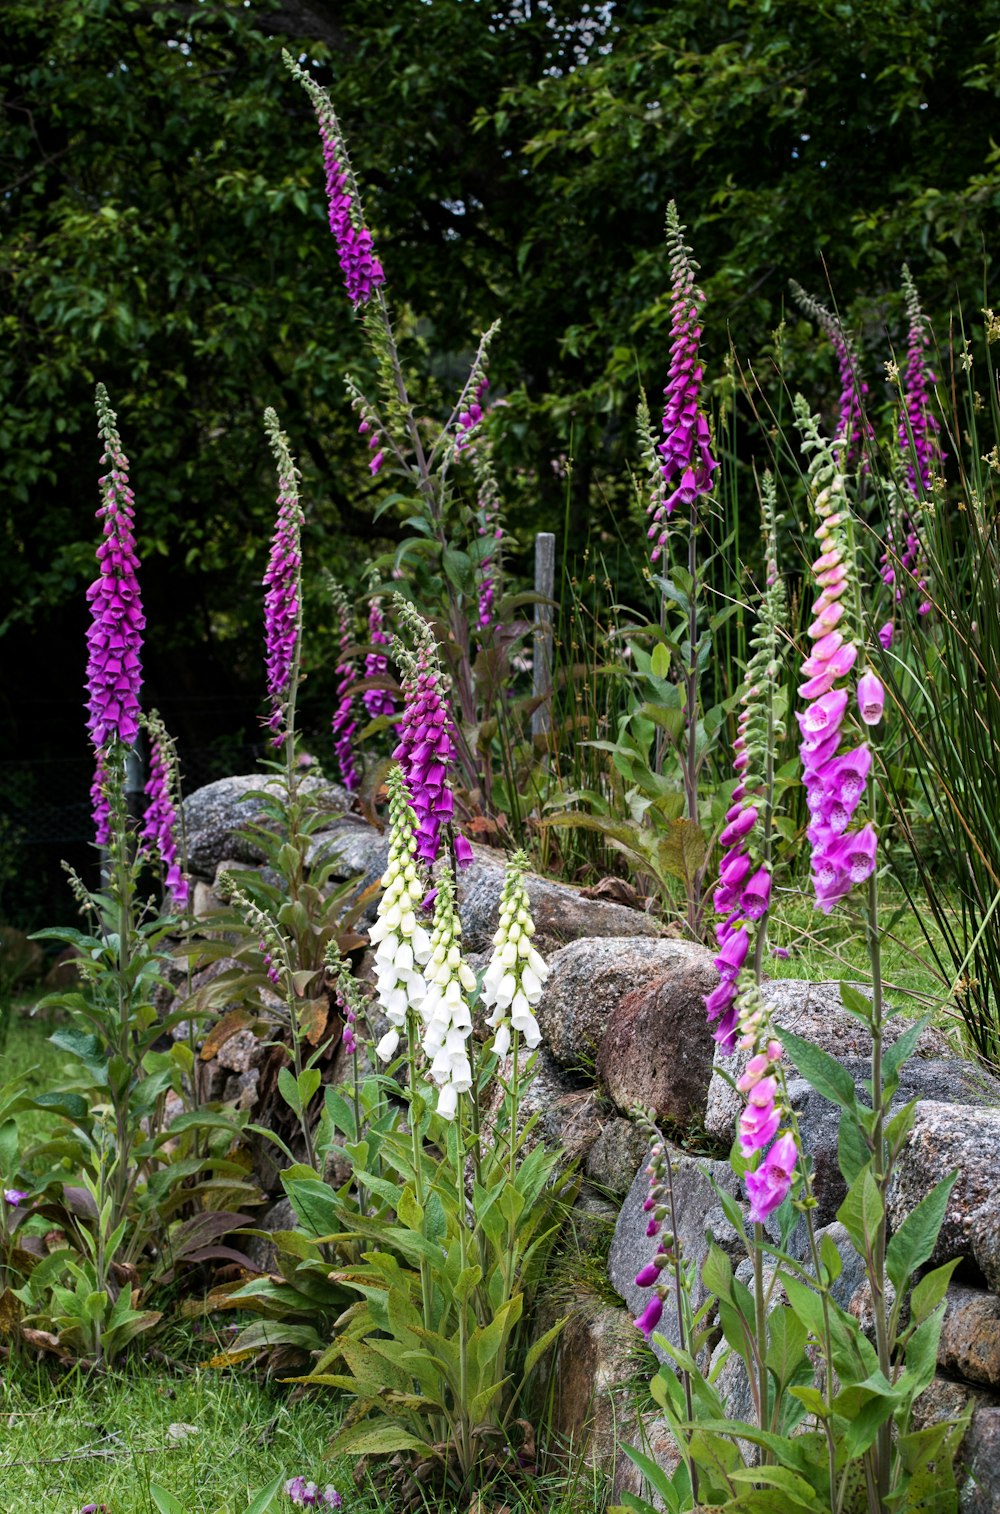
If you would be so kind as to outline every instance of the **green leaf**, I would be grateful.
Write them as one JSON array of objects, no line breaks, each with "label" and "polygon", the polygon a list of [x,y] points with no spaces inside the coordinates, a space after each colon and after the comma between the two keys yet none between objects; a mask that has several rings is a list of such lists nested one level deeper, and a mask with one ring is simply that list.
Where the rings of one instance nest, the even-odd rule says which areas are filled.
[{"label": "green leaf", "polygon": [[931,1256],[945,1215],[951,1190],[958,1176],[956,1171],[940,1181],[908,1214],[892,1237],[886,1255],[886,1271],[898,1293],[903,1290],[909,1277]]},{"label": "green leaf", "polygon": [[844,1110],[840,1117],[838,1132],[838,1162],[842,1174],[849,1188],[855,1183],[859,1175],[870,1159],[870,1153],[852,1111]]},{"label": "green leaf", "polygon": [[883,1077],[885,1082],[895,1081],[900,1069],[913,1053],[920,1036],[931,1021],[931,1016],[926,1016],[913,1024],[891,1045],[883,1052]]},{"label": "green leaf", "polygon": [[301,1108],[304,1112],[307,1108],[320,1085],[322,1075],[318,1067],[304,1069],[298,1076],[297,1085],[301,1103]]},{"label": "green leaf", "polygon": [[150,1483],[149,1492],[159,1514],[185,1514],[185,1509],[174,1495],[156,1484]]},{"label": "green leaf", "polygon": [[272,1482],[258,1492],[253,1498],[247,1509],[246,1514],[265,1514],[272,1505],[284,1481],[284,1472],[281,1472]]},{"label": "green leaf", "polygon": [[301,1095],[298,1083],[290,1069],[282,1066],[278,1074],[278,1085],[279,1091],[287,1104],[300,1120],[303,1116],[303,1108]]},{"label": "green leaf", "polygon": [[568,1322],[569,1315],[562,1317],[530,1346],[525,1356],[522,1381],[526,1380],[542,1357],[558,1337]]},{"label": "green leaf", "polygon": [[398,1452],[411,1451],[429,1454],[429,1445],[394,1422],[379,1424],[363,1423],[347,1428],[335,1435],[330,1445],[330,1451],[335,1454],[344,1454],[348,1452],[355,1456],[372,1455],[387,1455]]},{"label": "green leaf", "polygon": [[870,1027],[872,1023],[873,1008],[872,1001],[849,983],[841,982],[840,987],[840,996],[843,1006],[847,1011]]},{"label": "green leaf", "polygon": [[850,1074],[837,1059],[805,1039],[782,1027],[776,1026],[775,1033],[799,1071],[822,1096],[846,1109],[853,1110],[856,1105],[856,1095],[853,1080]]},{"label": "green leaf", "polygon": [[929,1316],[944,1298],[953,1273],[961,1262],[962,1258],[955,1258],[926,1274],[914,1288],[912,1292],[910,1302],[912,1319],[919,1324]]},{"label": "green leaf", "polygon": [[669,677],[670,669],[670,657],[667,647],[661,642],[657,642],[652,651],[650,665],[653,676],[661,680],[665,680]]}]

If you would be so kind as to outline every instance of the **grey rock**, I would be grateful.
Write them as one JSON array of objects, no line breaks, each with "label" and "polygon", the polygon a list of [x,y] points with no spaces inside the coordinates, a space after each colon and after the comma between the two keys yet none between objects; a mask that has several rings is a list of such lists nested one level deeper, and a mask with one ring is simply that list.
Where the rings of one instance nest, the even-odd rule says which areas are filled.
[{"label": "grey rock", "polygon": [[717,972],[708,953],[690,956],[687,951],[680,961],[675,958],[629,990],[611,1015],[599,1047],[596,1064],[599,1079],[617,1108],[625,1114],[637,1107],[652,1111],[656,1118],[681,1125],[703,1119],[715,1046],[705,1012],[705,998],[717,984]]},{"label": "grey rock", "polygon": [[1000,1407],[983,1405],[976,1409],[960,1452],[960,1461],[968,1476],[960,1495],[960,1514],[1000,1514]]},{"label": "grey rock", "polygon": [[956,1257],[972,1257],[993,1293],[1000,1293],[1000,1191],[997,1180],[1000,1163],[1000,1107],[976,1107],[953,1102],[927,1100],[917,1107],[913,1129],[897,1164],[888,1195],[888,1215],[894,1229],[936,1184],[953,1172],[958,1172],[930,1263],[935,1265]]},{"label": "grey rock", "polygon": [[[547,1047],[563,1066],[583,1071],[593,1067],[608,1028],[629,994],[671,983],[676,987],[662,990],[685,998],[693,1005],[699,983],[715,981],[710,952],[700,946],[674,939],[610,938],[577,939],[549,957],[550,976],[536,1013]],[[605,1052],[605,1065],[609,1066],[613,1055],[610,1041]],[[704,1028],[704,1007],[700,1011]]]},{"label": "grey rock", "polygon": [[638,1166],[644,1159],[647,1147],[646,1133],[632,1120],[616,1115],[605,1121],[595,1141],[588,1152],[584,1166],[585,1175],[592,1183],[618,1198],[623,1198],[631,1186]]},{"label": "grey rock", "polygon": [[260,1073],[258,1067],[249,1067],[245,1071],[233,1074],[225,1081],[222,1091],[223,1102],[233,1102],[238,1111],[252,1111],[256,1106]]},{"label": "grey rock", "polygon": [[[204,786],[187,797],[183,805],[188,854],[188,866],[192,873],[207,880],[214,879],[218,861],[222,858],[231,858],[241,863],[257,863],[263,860],[263,853],[251,843],[238,837],[239,830],[262,817],[260,803],[250,798],[251,792],[283,787],[283,781],[272,775],[250,774],[232,776]],[[301,787],[316,807],[333,814],[349,809],[350,798],[345,790],[319,777],[306,775],[301,782]]]},{"label": "grey rock", "polygon": [[[579,1088],[573,1085],[543,1045],[535,1054],[534,1071],[530,1082],[522,1083],[519,1095],[519,1124],[522,1128],[531,1116],[538,1115],[532,1134],[550,1147],[562,1149],[568,1161],[581,1161],[600,1133],[596,1093],[592,1088]],[[496,1139],[497,1123],[504,1101],[500,1080],[510,1082],[514,1062],[509,1056],[499,1069],[483,1113],[483,1134],[485,1141]],[[519,1051],[518,1066],[522,1076],[532,1054],[524,1048]]]},{"label": "grey rock", "polygon": [[[871,1036],[863,1023],[844,1009],[840,997],[840,983],[836,981],[815,983],[793,980],[774,980],[762,985],[762,995],[770,1009],[773,1022],[812,1042],[839,1059],[865,1059],[871,1056]],[[734,1136],[742,1103],[740,1096],[720,1075],[720,1067],[736,1081],[742,1074],[749,1056],[746,1052],[737,1052],[729,1058],[716,1053],[714,1073],[709,1088],[705,1122],[708,1133],[731,1140]],[[928,1026],[920,1036],[916,1049],[916,1057],[946,1058],[951,1054],[948,1042],[939,1032]],[[886,1045],[892,1045],[913,1022],[897,1015],[886,1022],[884,1040]],[[863,985],[853,985],[864,993]]]},{"label": "grey rock", "polygon": [[241,1249],[260,1272],[275,1272],[277,1261],[277,1249],[271,1236],[274,1232],[294,1230],[298,1222],[289,1199],[283,1196],[270,1206],[259,1218],[253,1228],[265,1233],[261,1235],[247,1236]]},{"label": "grey rock", "polygon": [[854,1248],[846,1229],[838,1220],[816,1230],[817,1247],[821,1245],[824,1237],[828,1237],[836,1246],[841,1259],[842,1269],[831,1290],[835,1302],[843,1309],[848,1309],[865,1280],[866,1276],[864,1259]]},{"label": "grey rock", "polygon": [[1000,1298],[981,1290],[951,1283],[946,1294],[946,1309],[938,1350],[938,1367],[947,1375],[961,1378],[970,1383],[1000,1391]]},{"label": "grey rock", "polygon": [[[700,1276],[708,1252],[707,1217],[718,1203],[712,1180],[724,1191],[736,1195],[739,1184],[729,1164],[692,1156],[668,1144],[667,1154],[678,1169],[672,1178],[677,1219],[677,1237],[681,1254],[686,1263],[694,1263],[695,1278],[692,1293],[692,1308],[697,1310],[706,1297]],[[649,1191],[644,1164],[639,1169],[622,1206],[609,1255],[608,1272],[611,1283],[636,1317],[649,1303],[650,1290],[635,1287],[634,1277],[652,1258],[658,1242],[645,1234],[649,1217],[642,1207]],[[659,1330],[673,1345],[679,1345],[674,1311],[667,1306]],[[654,1344],[654,1351],[664,1360],[666,1354]]]},{"label": "grey rock", "polygon": [[248,1027],[238,1031],[223,1044],[217,1053],[215,1060],[220,1067],[237,1074],[244,1074],[257,1065],[261,1059],[263,1051],[262,1042]]},{"label": "grey rock", "polygon": [[306,854],[306,867],[311,870],[321,866],[329,868],[331,878],[339,882],[358,878],[363,888],[381,878],[387,864],[389,844],[387,835],[360,817],[345,815],[334,820],[311,839]]},{"label": "grey rock", "polygon": [[648,1355],[628,1313],[619,1307],[585,1299],[578,1301],[560,1338],[554,1377],[553,1428],[561,1444],[588,1466],[600,1469],[611,1479],[614,1496],[620,1498],[625,1490],[641,1494],[643,1480],[622,1449],[627,1444],[641,1448],[669,1472],[677,1466],[677,1452],[666,1424],[660,1419],[644,1422],[639,1412],[635,1383],[638,1376],[648,1376]]}]

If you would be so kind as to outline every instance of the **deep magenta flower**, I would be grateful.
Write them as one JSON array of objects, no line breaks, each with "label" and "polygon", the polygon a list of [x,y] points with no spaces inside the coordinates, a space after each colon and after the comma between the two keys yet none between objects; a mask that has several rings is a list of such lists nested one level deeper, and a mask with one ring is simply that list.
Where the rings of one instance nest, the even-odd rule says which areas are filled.
[{"label": "deep magenta flower", "polygon": [[927,321],[922,311],[917,290],[908,268],[904,264],[903,279],[909,322],[907,357],[904,384],[905,416],[900,419],[898,435],[901,449],[908,462],[908,479],[911,492],[918,498],[929,492],[934,465],[942,460],[939,441],[940,424],[932,409],[929,390],[937,380],[928,366],[926,356],[931,340]]},{"label": "deep magenta flower", "polygon": [[866,725],[877,725],[883,716],[885,692],[882,682],[874,672],[867,670],[859,680],[857,690],[858,704],[860,717]]},{"label": "deep magenta flower", "polygon": [[636,1328],[640,1330],[648,1342],[660,1323],[665,1303],[659,1294],[654,1294],[649,1300],[641,1315],[634,1322]]},{"label": "deep magenta flower", "polygon": [[301,528],[304,520],[297,487],[297,474],[274,410],[268,409],[265,413],[265,423],[278,467],[278,509],[267,569],[263,577],[266,655],[267,687],[272,709],[267,724],[273,735],[273,745],[280,748],[288,734],[284,727],[293,680],[296,673],[301,632]]},{"label": "deep magenta flower", "polygon": [[700,312],[704,297],[695,284],[696,265],[686,244],[674,201],[669,202],[667,220],[667,241],[670,252],[672,283],[672,310],[670,364],[662,426],[664,438],[657,448],[662,458],[661,483],[647,511],[653,517],[647,535],[654,542],[650,561],[657,562],[667,541],[667,520],[679,504],[691,506],[712,488],[711,476],[718,464],[712,455],[708,421],[699,404],[703,370],[698,354],[701,333]]},{"label": "deep magenta flower", "polygon": [[88,731],[96,749],[104,748],[114,739],[129,747],[138,739],[142,675],[140,655],[145,624],[137,576],[139,565],[134,536],[134,496],[129,484],[128,464],[117,429],[116,419],[103,383],[96,386],[96,405],[100,435],[105,446],[101,461],[110,467],[99,481],[103,500],[97,516],[102,522],[103,539],[97,550],[99,576],[86,591],[93,619],[88,631]]},{"label": "deep magenta flower", "polygon": [[830,341],[837,363],[840,387],[836,440],[834,452],[844,471],[860,458],[863,470],[868,466],[863,453],[864,442],[873,440],[873,431],[865,413],[865,405],[869,393],[868,386],[861,375],[858,356],[852,340],[836,315],[792,280],[791,287],[797,303],[821,327]]},{"label": "deep magenta flower", "polygon": [[149,777],[145,790],[148,801],[140,833],[140,848],[148,855],[158,855],[164,866],[165,908],[185,909],[189,895],[189,884],[181,871],[177,856],[177,832],[178,816],[174,800],[172,767],[159,736],[154,734],[150,744]]},{"label": "deep magenta flower", "polygon": [[791,1188],[797,1157],[797,1150],[793,1136],[788,1132],[777,1139],[760,1167],[755,1172],[746,1172],[745,1179],[751,1203],[750,1218],[753,1223],[762,1223],[784,1200]]},{"label": "deep magenta flower", "polygon": [[[372,599],[369,610],[369,638],[373,649],[366,654],[364,669],[364,679],[384,678],[388,671],[388,658],[386,653],[375,649],[389,645],[389,637],[384,628],[384,619],[380,600]],[[390,717],[395,714],[396,706],[392,693],[387,688],[369,688],[364,691],[362,698],[367,713],[373,719],[385,716]]]}]

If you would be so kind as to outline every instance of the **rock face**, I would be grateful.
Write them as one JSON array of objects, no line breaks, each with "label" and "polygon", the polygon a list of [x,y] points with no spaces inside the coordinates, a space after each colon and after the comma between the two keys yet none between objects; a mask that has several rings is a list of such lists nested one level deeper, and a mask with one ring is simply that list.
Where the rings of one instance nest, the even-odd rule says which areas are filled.
[{"label": "rock face", "polygon": [[624,1198],[632,1184],[637,1168],[644,1160],[647,1144],[645,1134],[634,1121],[618,1116],[605,1121],[588,1153],[584,1166],[585,1175],[597,1188],[605,1190],[619,1200]]},{"label": "rock face", "polygon": [[[812,1042],[840,1060],[871,1058],[871,1037],[863,1023],[844,1009],[841,1002],[839,982],[810,983],[796,980],[775,980],[762,986],[763,998],[770,1008],[774,1023]],[[705,1123],[708,1133],[730,1140],[734,1137],[742,1102],[741,1097],[718,1073],[721,1066],[735,1080],[742,1076],[747,1059],[747,1053],[737,1052],[731,1057],[716,1056],[716,1068],[709,1087]],[[916,1049],[916,1058],[947,1058],[950,1054],[948,1043],[938,1031],[928,1027],[921,1033]],[[912,1022],[898,1015],[886,1022],[884,1044],[892,1045]]]},{"label": "rock face", "polygon": [[718,979],[710,960],[666,966],[626,994],[611,1016],[599,1045],[596,1064],[599,1079],[619,1111],[625,1115],[637,1107],[652,1111],[658,1119],[684,1124],[693,1117],[701,1120],[712,1074],[714,1043],[704,1010],[704,999]]},{"label": "rock face", "polygon": [[644,1479],[622,1449],[629,1444],[651,1456],[669,1474],[680,1462],[673,1438],[663,1420],[643,1420],[638,1409],[635,1381],[646,1365],[641,1339],[625,1309],[595,1301],[577,1308],[561,1335],[555,1377],[554,1429],[574,1459],[582,1455],[587,1465],[601,1468],[611,1476],[613,1497],[618,1501],[626,1491],[642,1495]]},{"label": "rock face", "polygon": [[917,1108],[913,1129],[899,1160],[888,1197],[889,1223],[897,1227],[924,1195],[942,1179],[957,1170],[958,1175],[950,1195],[946,1212],[931,1261],[932,1266],[956,1257],[971,1257],[994,1293],[1000,1293],[1000,1107],[969,1107],[958,1103],[927,1100]]},{"label": "rock face", "polygon": [[[228,857],[245,864],[260,863],[264,856],[253,844],[241,839],[238,834],[241,829],[262,816],[259,802],[248,797],[250,793],[281,785],[281,780],[257,774],[228,777],[204,786],[186,798],[183,806],[188,852],[188,864],[192,873],[209,881],[214,880],[216,864],[220,858]],[[333,816],[349,808],[350,798],[345,789],[314,776],[305,776],[300,784],[315,805]]]},{"label": "rock face", "polygon": [[652,940],[607,938],[576,940],[549,957],[550,976],[537,1013],[543,1036],[554,1057],[565,1067],[582,1071],[593,1065],[612,1019],[630,994],[662,988],[665,1002],[668,982],[678,1002],[671,1015],[674,1023],[705,1030],[703,995],[718,981],[710,953],[703,947],[671,939]]},{"label": "rock face", "polygon": [[[678,1242],[685,1262],[695,1264],[696,1278],[692,1294],[692,1307],[696,1311],[706,1296],[701,1282],[701,1271],[709,1249],[706,1237],[707,1217],[718,1203],[712,1180],[725,1192],[735,1195],[738,1190],[737,1180],[729,1164],[691,1156],[678,1148],[667,1146],[668,1155],[677,1168],[673,1180]],[[645,1234],[649,1216],[642,1208],[648,1193],[648,1181],[643,1164],[639,1169],[622,1206],[611,1247],[608,1266],[609,1277],[616,1291],[625,1301],[634,1316],[638,1316],[649,1302],[650,1290],[636,1288],[634,1277],[652,1258],[657,1242]],[[676,1319],[669,1305],[665,1308],[660,1330],[672,1344],[678,1345]]]},{"label": "rock face", "polygon": [[938,1351],[938,1367],[951,1377],[959,1377],[970,1383],[1000,1391],[1000,1298],[981,1290],[951,1283],[946,1296],[946,1311]]}]

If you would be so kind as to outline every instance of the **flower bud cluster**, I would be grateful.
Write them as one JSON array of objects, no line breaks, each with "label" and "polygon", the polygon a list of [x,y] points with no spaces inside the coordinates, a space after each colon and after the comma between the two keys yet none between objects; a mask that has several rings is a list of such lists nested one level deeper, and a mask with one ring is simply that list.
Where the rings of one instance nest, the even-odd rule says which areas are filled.
[{"label": "flower bud cluster", "polygon": [[764,506],[767,537],[767,580],[756,631],[751,641],[752,653],[741,692],[734,765],[739,778],[720,840],[724,853],[713,901],[716,913],[724,917],[715,929],[720,951],[715,960],[721,982],[705,1000],[709,1021],[717,1021],[712,1035],[728,1056],[734,1049],[739,1012],[737,979],[750,948],[749,924],[759,924],[769,909],[772,883],[770,866],[760,855],[761,822],[772,797],[766,792],[765,773],[773,760],[775,744],[781,729],[774,715],[774,699],[780,672],[781,631],[786,621],[785,588],[777,569],[775,490],[771,474],[764,478]]},{"label": "flower bud cluster", "polygon": [[287,67],[308,93],[316,113],[323,149],[330,228],[335,240],[347,291],[355,307],[366,304],[385,281],[382,265],[374,253],[371,234],[365,224],[358,188],[350,163],[342,133],[329,94],[284,50],[283,57]]},{"label": "flower bud cluster", "polygon": [[218,885],[222,896],[228,900],[247,925],[259,935],[258,948],[267,977],[276,988],[291,987],[291,967],[286,943],[280,931],[270,916],[260,909],[246,893],[238,887],[230,874],[224,872],[219,876]]},{"label": "flower bud cluster", "polygon": [[365,1017],[365,1002],[361,988],[347,961],[342,958],[335,941],[331,940],[326,948],[325,959],[327,969],[332,979],[334,997],[344,1021],[341,1043],[346,1054],[352,1056],[358,1051],[357,1028],[359,1020]]},{"label": "flower bud cluster", "polygon": [[148,855],[158,854],[164,866],[165,907],[184,909],[188,903],[189,885],[181,870],[177,855],[177,835],[179,795],[175,747],[158,715],[154,710],[145,720],[150,737],[149,779],[145,791],[148,801],[140,834],[140,848]]},{"label": "flower bud cluster", "polygon": [[111,841],[110,820],[110,807],[108,795],[109,774],[106,763],[107,757],[105,748],[97,748],[94,775],[90,790],[93,822],[95,829],[95,842],[98,847],[108,847]]},{"label": "flower bud cluster", "polygon": [[[365,679],[384,678],[388,670],[388,659],[387,654],[375,649],[388,646],[390,639],[384,628],[384,618],[380,599],[374,598],[370,602],[368,622],[369,639],[373,649],[366,654],[364,669]],[[364,691],[362,698],[367,713],[373,719],[380,717],[392,717],[396,711],[395,701],[391,692],[384,688],[369,688]]]},{"label": "flower bud cluster", "polygon": [[488,630],[494,621],[496,588],[500,579],[502,530],[500,493],[490,460],[488,445],[480,441],[472,451],[471,458],[476,481],[479,525],[478,535],[488,539],[484,545],[488,548],[480,559],[479,568],[480,577],[479,586],[478,623],[481,630]]},{"label": "flower bud cluster", "polygon": [[510,1050],[512,1030],[522,1036],[527,1047],[532,1050],[540,1043],[540,1031],[533,1010],[540,1000],[549,969],[541,955],[531,944],[535,929],[523,874],[528,861],[523,853],[518,852],[508,862],[500,903],[499,926],[493,938],[493,951],[484,976],[482,997],[484,1006],[493,1010],[485,1022],[495,1033],[492,1050],[499,1057],[505,1057]]},{"label": "flower bud cluster", "polygon": [[421,970],[431,954],[431,942],[426,930],[419,922],[417,913],[426,890],[426,879],[418,863],[414,813],[411,809],[401,770],[397,766],[389,775],[390,844],[387,868],[381,880],[384,891],[379,902],[376,921],[368,936],[375,950],[376,995],[392,1027],[380,1041],[375,1051],[382,1061],[389,1061],[396,1054],[408,1009],[418,1010],[428,987]]},{"label": "flower bud cluster", "polygon": [[697,267],[684,240],[675,202],[670,202],[667,215],[667,243],[670,255],[672,281],[672,311],[670,364],[662,426],[664,438],[660,445],[662,483],[647,508],[653,519],[646,535],[653,543],[651,562],[657,562],[667,541],[667,521],[679,503],[690,507],[698,497],[711,491],[711,475],[718,464],[711,454],[708,421],[699,403],[703,372],[698,353],[701,333],[700,310],[704,297],[693,281]]},{"label": "flower bud cluster", "polygon": [[476,990],[476,977],[461,953],[461,929],[456,910],[454,880],[450,868],[445,868],[438,877],[430,955],[424,968],[427,990],[418,1008],[423,1024],[422,1048],[429,1062],[429,1075],[439,1089],[437,1113],[449,1121],[456,1114],[458,1095],[472,1089],[473,1075],[466,1044],[472,1030],[472,1018],[467,996]]},{"label": "flower bud cluster", "polygon": [[653,1290],[646,1306],[634,1323],[648,1341],[660,1322],[666,1297],[669,1289],[669,1280],[661,1276],[665,1269],[676,1262],[676,1240],[673,1234],[662,1230],[663,1223],[669,1216],[669,1175],[667,1171],[669,1157],[665,1146],[656,1129],[651,1126],[654,1138],[645,1172],[649,1182],[648,1194],[642,1208],[649,1216],[646,1233],[650,1238],[658,1237],[657,1248],[652,1259],[635,1276],[635,1285],[640,1288]]},{"label": "flower bud cluster", "polygon": [[[815,452],[810,467],[814,509],[820,521],[816,534],[821,553],[812,566],[819,592],[808,634],[814,645],[801,670],[807,677],[798,690],[807,707],[796,715],[801,731],[800,752],[811,822],[806,833],[812,849],[811,863],[817,907],[827,913],[854,885],[868,878],[876,866],[877,837],[870,823],[852,832],[849,828],[865,789],[872,757],[866,741],[845,750],[842,728],[849,704],[849,691],[844,682],[859,656],[858,635],[850,620],[848,590],[853,591],[854,559],[848,528],[850,512],[845,493],[845,481],[804,404],[797,399],[797,418],[804,435],[803,450]],[[866,672],[857,687],[860,720],[868,726],[881,718],[884,691],[875,674]]]},{"label": "flower bud cluster", "polygon": [[330,576],[327,580],[338,624],[339,661],[336,667],[338,703],[332,719],[332,730],[338,767],[344,787],[351,793],[359,787],[359,777],[355,763],[353,741],[357,728],[357,723],[353,715],[354,703],[353,686],[356,681],[356,669],[349,650],[352,642],[352,612],[350,603],[341,585]]},{"label": "flower bud cluster", "polygon": [[130,747],[138,737],[142,675],[140,655],[145,624],[137,576],[139,565],[134,536],[134,496],[129,484],[128,465],[117,429],[117,419],[103,383],[96,385],[96,405],[100,435],[105,447],[101,461],[110,465],[108,473],[99,480],[102,497],[98,517],[102,522],[103,540],[97,549],[99,575],[86,592],[93,620],[87,632],[88,652],[87,681],[88,697],[88,728],[93,745],[99,750],[115,739]]},{"label": "flower bud cluster", "polygon": [[273,746],[281,747],[288,733],[283,730],[297,660],[301,626],[301,529],[304,517],[299,499],[297,483],[298,473],[290,454],[287,439],[280,429],[275,411],[269,408],[264,414],[265,426],[278,471],[279,489],[277,500],[278,511],[263,585],[266,591],[264,608],[267,682],[271,713],[266,723],[273,734]]}]

